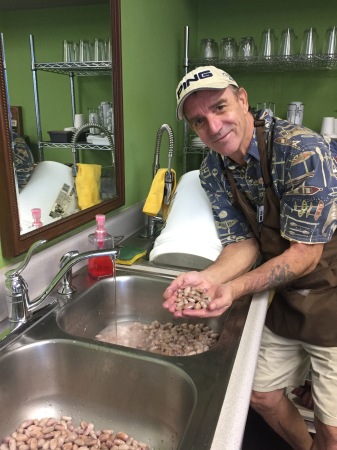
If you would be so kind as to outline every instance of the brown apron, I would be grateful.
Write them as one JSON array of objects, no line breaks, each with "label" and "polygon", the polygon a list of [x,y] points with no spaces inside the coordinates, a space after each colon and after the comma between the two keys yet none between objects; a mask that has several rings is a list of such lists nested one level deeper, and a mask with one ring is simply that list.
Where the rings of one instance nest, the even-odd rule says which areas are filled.
[{"label": "brown apron", "polygon": [[[266,325],[273,332],[284,337],[304,341],[315,345],[326,346],[337,346],[337,232],[335,232],[331,240],[324,245],[323,253],[320,261],[314,271],[309,274],[295,280],[290,284],[276,291],[274,298],[267,312]],[[260,245],[260,251],[264,262],[283,253],[290,245],[289,241],[281,237],[280,230],[280,202],[272,187],[272,181],[269,168],[271,132],[267,134],[269,141],[267,146],[263,121],[255,122],[263,178],[265,186],[263,224],[258,223],[256,210],[252,207],[248,200],[241,191],[237,189],[233,175],[230,169],[226,169],[235,202],[240,208],[249,222],[254,233]]]}]

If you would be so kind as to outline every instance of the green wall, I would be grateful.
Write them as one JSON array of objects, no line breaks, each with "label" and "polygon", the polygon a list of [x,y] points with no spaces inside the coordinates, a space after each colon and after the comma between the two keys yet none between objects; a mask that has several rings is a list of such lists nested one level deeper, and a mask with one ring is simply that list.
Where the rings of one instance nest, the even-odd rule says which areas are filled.
[{"label": "green wall", "polygon": [[[191,23],[196,31],[197,12],[194,6],[194,1],[188,0],[122,0],[122,25],[124,104],[125,148],[126,162],[126,188],[128,204],[133,204],[145,198],[150,187],[157,130],[164,123],[168,123],[173,129],[175,136],[174,162],[173,166],[181,175],[182,159],[182,144],[183,138],[181,124],[175,119],[175,90],[178,82],[183,73],[183,58],[184,26]],[[167,135],[164,133],[161,148],[161,167],[167,167],[168,144]]]}]

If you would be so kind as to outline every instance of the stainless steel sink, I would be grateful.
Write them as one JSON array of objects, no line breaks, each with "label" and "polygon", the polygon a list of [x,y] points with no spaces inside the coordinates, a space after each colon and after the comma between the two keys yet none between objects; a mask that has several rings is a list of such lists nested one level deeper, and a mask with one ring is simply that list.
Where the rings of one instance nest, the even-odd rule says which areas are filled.
[{"label": "stainless steel sink", "polygon": [[63,415],[71,415],[75,424],[83,420],[95,423],[95,429],[109,428],[125,432],[138,440],[148,443],[151,448],[166,450],[177,448],[195,407],[197,395],[195,387],[189,376],[175,365],[142,357],[119,352],[120,351],[68,340],[56,339],[26,344],[0,357],[0,438],[10,434],[24,420],[33,418],[54,417],[59,418]]},{"label": "stainless steel sink", "polygon": [[[125,269],[118,269],[116,279],[111,278],[105,279],[93,285],[79,295],[75,301],[65,306],[58,314],[58,324],[66,332],[77,337],[82,337],[92,339],[105,328],[111,326],[117,326],[117,337],[120,329],[122,331],[126,323],[139,322],[148,324],[155,320],[163,324],[170,322],[177,324],[185,322],[192,323],[202,322],[199,320],[173,319],[171,313],[162,307],[163,293],[173,277],[140,271],[136,272]],[[202,321],[211,327],[214,331],[219,332],[223,330],[226,319],[229,313],[218,318],[214,318]]]},{"label": "stainless steel sink", "polygon": [[[172,321],[172,315],[162,308],[162,292],[173,277],[165,271],[139,270],[132,268],[118,268],[116,275],[116,284],[112,278],[95,282],[89,276],[85,268],[76,273],[74,280],[77,291],[73,299],[50,310],[31,323],[20,333],[0,344],[0,439],[15,429],[23,420],[37,417],[72,415],[75,421],[82,420],[93,421],[98,429],[106,427],[125,432],[142,441],[147,442],[154,450],[209,450],[211,445],[250,304],[250,297],[239,300],[221,318],[209,320],[209,325],[220,333],[219,341],[211,350],[192,356],[167,356],[95,340],[95,335],[117,318],[117,325],[132,320],[147,322],[154,320],[165,322]],[[55,291],[52,296],[60,297]]]}]

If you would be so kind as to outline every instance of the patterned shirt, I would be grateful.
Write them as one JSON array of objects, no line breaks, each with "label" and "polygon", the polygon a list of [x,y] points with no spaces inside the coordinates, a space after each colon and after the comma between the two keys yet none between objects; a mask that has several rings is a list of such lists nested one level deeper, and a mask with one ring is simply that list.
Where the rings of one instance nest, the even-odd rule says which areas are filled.
[{"label": "patterned shirt", "polygon": [[[325,243],[329,241],[337,227],[337,143],[329,138],[320,135],[307,128],[292,124],[276,117],[274,124],[273,133],[271,175],[275,192],[280,200],[280,228],[281,236],[289,240],[306,243]],[[249,224],[242,212],[233,205],[234,202],[226,172],[226,166],[231,169],[237,186],[243,193],[257,212],[263,203],[264,193],[264,183],[262,177],[256,134],[255,130],[245,159],[246,165],[240,166],[230,159],[211,150],[202,163],[200,170],[201,183],[210,200],[219,237],[223,246],[254,236]],[[264,119],[267,132],[271,129],[272,119],[265,110],[258,113],[258,118]]]}]

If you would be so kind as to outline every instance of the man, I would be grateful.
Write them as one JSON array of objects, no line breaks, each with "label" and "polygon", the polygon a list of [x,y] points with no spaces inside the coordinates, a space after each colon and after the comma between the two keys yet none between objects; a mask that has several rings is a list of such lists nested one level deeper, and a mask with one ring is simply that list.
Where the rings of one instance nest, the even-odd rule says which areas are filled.
[{"label": "man", "polygon": [[[295,450],[337,450],[337,282],[337,146],[311,130],[271,117],[263,110],[255,118],[249,107],[247,92],[227,73],[212,66],[197,68],[185,76],[177,88],[177,118],[186,120],[192,129],[211,150],[202,163],[200,170],[201,183],[211,202],[215,223],[224,248],[217,260],[203,271],[185,273],[176,278],[164,293],[164,306],[177,317],[208,317],[221,315],[233,302],[244,295],[270,290],[276,293],[268,310],[263,333],[251,401],[252,406]],[[303,385],[311,364],[312,370],[312,392],[314,404],[316,434],[313,441],[297,410],[284,394],[285,387]],[[175,312],[177,289],[188,286],[203,288],[212,299],[207,309]]]}]

